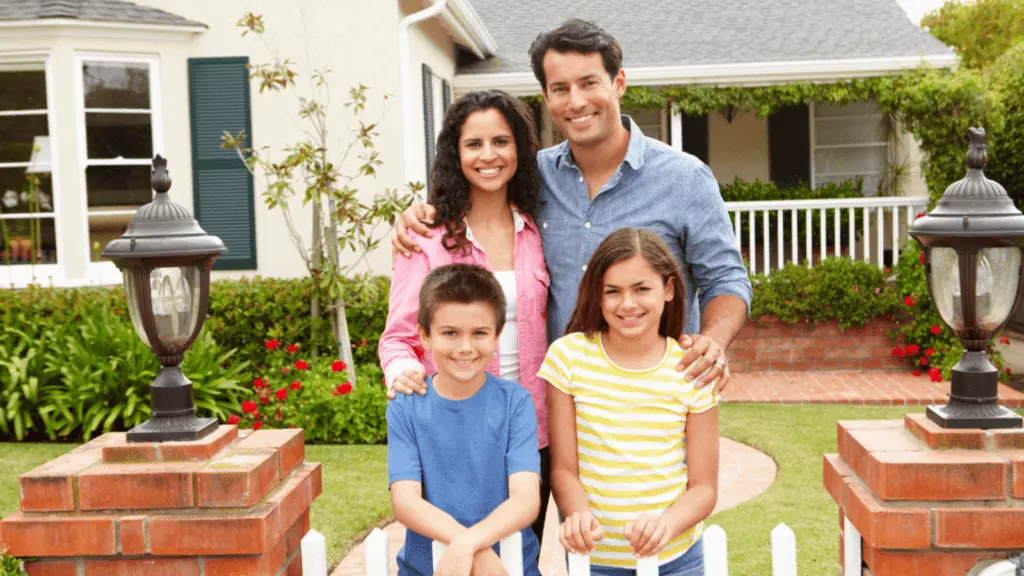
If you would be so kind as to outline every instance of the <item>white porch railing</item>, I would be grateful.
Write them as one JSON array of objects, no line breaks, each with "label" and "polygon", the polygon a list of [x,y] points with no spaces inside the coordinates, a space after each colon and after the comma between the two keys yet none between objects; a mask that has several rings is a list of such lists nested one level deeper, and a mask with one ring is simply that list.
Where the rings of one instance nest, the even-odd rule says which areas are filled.
[{"label": "white porch railing", "polygon": [[[830,255],[860,258],[881,268],[886,264],[885,251],[891,249],[890,265],[897,263],[901,244],[907,239],[910,226],[917,214],[925,210],[929,201],[928,196],[896,196],[889,197],[739,202],[725,202],[726,208],[732,217],[736,244],[749,261],[749,271],[754,274],[782,268],[787,262],[799,263],[806,260],[809,267]],[[800,220],[803,225],[803,241],[800,247]]]}]

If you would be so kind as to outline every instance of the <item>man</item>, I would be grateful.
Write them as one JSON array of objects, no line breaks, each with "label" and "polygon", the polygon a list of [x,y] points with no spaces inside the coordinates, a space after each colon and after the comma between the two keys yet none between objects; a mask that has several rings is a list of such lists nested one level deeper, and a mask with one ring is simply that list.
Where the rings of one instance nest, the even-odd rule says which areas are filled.
[{"label": "man", "polygon": [[[620,44],[609,33],[591,23],[575,19],[537,37],[530,49],[532,67],[553,120],[568,141],[539,153],[538,162],[543,182],[537,222],[542,237],[544,254],[551,278],[547,316],[547,334],[549,343],[562,335],[575,306],[578,287],[590,255],[609,233],[626,226],[653,230],[668,243],[682,269],[686,286],[686,323],[682,345],[689,350],[678,366],[702,387],[717,380],[716,393],[726,388],[730,375],[724,352],[745,323],[752,291],[715,178],[707,166],[695,158],[644,136],[634,121],[620,112],[620,100],[627,88]],[[404,211],[392,239],[393,248],[405,256],[418,247],[407,228],[429,237],[433,232],[420,221],[434,218],[433,208],[419,203]],[[425,392],[425,386],[409,389],[394,387],[398,393]]]}]

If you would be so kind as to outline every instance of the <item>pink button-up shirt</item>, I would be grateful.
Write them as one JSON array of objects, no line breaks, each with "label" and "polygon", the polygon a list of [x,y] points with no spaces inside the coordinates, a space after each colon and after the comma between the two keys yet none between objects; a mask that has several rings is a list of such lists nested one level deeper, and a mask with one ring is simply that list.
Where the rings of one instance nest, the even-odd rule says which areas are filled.
[{"label": "pink button-up shirt", "polygon": [[[467,234],[471,249],[467,255],[458,250],[448,251],[442,244],[443,228],[438,228],[430,238],[415,236],[422,252],[413,252],[408,258],[400,256],[396,259],[392,276],[387,324],[379,342],[378,351],[388,388],[400,373],[410,368],[421,370],[428,375],[437,371],[432,357],[423,347],[418,334],[417,319],[419,292],[426,275],[435,268],[452,263],[474,264],[493,271],[487,255],[471,234]],[[546,353],[546,307],[550,279],[545,265],[539,232],[529,216],[513,211],[515,225],[513,262],[516,284],[517,302],[516,323],[518,334],[518,354],[520,382],[532,395],[537,416],[539,448],[548,446],[547,426],[546,385],[537,375]],[[489,363],[487,371],[499,377],[500,348]]]}]

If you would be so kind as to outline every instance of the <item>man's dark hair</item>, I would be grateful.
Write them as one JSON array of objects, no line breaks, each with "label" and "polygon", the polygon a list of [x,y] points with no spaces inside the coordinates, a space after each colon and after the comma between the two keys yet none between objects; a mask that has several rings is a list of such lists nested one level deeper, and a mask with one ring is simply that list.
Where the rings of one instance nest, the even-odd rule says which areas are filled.
[{"label": "man's dark hair", "polygon": [[584,54],[600,53],[606,70],[613,79],[622,67],[622,50],[618,41],[610,34],[602,28],[593,23],[579,19],[570,19],[554,29],[540,34],[531,45],[529,50],[533,72],[543,91],[547,90],[546,77],[543,66],[543,60],[549,50],[560,52],[576,52]]},{"label": "man's dark hair", "polygon": [[451,264],[436,268],[427,275],[421,287],[419,295],[418,323],[426,334],[430,334],[431,321],[436,310],[443,304],[452,303],[468,304],[483,302],[490,305],[494,311],[497,333],[501,333],[506,317],[506,300],[500,284],[491,272],[479,266],[470,264]]}]

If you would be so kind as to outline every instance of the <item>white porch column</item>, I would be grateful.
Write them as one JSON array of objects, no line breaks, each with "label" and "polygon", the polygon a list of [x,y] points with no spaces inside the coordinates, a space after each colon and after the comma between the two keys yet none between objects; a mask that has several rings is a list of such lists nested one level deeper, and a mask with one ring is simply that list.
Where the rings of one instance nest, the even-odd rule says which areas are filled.
[{"label": "white porch column", "polygon": [[671,111],[670,120],[670,138],[671,146],[675,149],[681,151],[683,150],[683,141],[682,118],[681,112],[677,109]]}]

